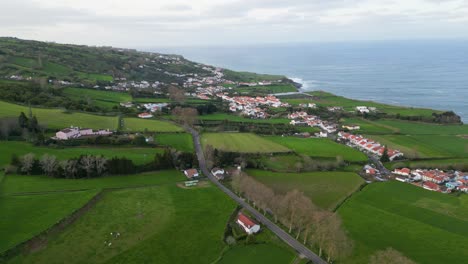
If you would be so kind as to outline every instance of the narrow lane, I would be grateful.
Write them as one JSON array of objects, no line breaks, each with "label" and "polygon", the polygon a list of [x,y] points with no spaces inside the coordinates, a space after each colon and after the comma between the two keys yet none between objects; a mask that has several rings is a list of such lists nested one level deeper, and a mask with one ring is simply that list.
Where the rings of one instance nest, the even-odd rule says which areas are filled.
[{"label": "narrow lane", "polygon": [[319,264],[326,264],[327,262],[322,259],[317,255],[278,226],[242,199],[229,189],[220,183],[211,173],[207,168],[204,156],[201,145],[199,134],[197,131],[189,127],[185,128],[192,134],[193,140],[199,163],[199,166],[204,175],[208,177],[210,181],[214,184],[230,197],[234,200],[245,209],[249,211],[255,218],[274,233],[281,239],[290,246],[294,249],[301,255],[310,260],[314,263]]}]

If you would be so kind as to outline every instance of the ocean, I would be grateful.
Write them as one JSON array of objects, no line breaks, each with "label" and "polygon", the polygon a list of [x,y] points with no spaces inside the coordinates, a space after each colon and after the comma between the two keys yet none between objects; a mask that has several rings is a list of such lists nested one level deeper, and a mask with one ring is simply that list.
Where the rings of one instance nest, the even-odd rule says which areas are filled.
[{"label": "ocean", "polygon": [[190,60],[240,71],[285,75],[303,84],[303,91],[321,90],[352,98],[406,106],[421,107],[443,110],[452,110],[462,117],[464,123],[468,122],[468,41],[427,41],[356,42],[347,43],[276,44],[272,45],[209,47],[189,47],[155,48],[150,50],[167,53],[180,54]]}]

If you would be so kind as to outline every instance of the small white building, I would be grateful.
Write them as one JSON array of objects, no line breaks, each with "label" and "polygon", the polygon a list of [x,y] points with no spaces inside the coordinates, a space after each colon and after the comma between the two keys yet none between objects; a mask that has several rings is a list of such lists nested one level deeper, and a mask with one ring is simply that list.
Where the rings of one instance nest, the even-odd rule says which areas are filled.
[{"label": "small white building", "polygon": [[60,140],[66,140],[79,137],[80,135],[80,130],[77,128],[66,128],[56,133],[56,138]]},{"label": "small white building", "polygon": [[186,169],[188,170],[184,170],[184,175],[189,179],[190,179],[194,178],[199,177],[199,173],[198,173],[197,169]]},{"label": "small white building", "polygon": [[137,117],[145,119],[150,118],[154,117],[153,116],[152,114],[148,113],[141,113],[137,115],[139,116]]},{"label": "small white building", "polygon": [[254,234],[260,231],[260,225],[259,225],[251,220],[251,219],[242,213],[239,213],[238,217],[236,222],[243,228],[246,233],[250,235],[253,234]]},{"label": "small white building", "polygon": [[219,180],[220,180],[224,179],[224,175],[225,173],[224,169],[215,167],[215,168],[212,169],[211,172],[213,175],[214,176]]}]

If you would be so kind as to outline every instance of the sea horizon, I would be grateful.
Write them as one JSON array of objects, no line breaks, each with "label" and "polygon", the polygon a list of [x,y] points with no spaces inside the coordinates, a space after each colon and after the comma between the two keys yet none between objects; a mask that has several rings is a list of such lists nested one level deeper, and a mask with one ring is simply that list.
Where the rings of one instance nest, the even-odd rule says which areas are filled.
[{"label": "sea horizon", "polygon": [[463,122],[468,123],[468,70],[468,40],[419,40],[397,41],[392,41],[305,43],[226,46],[209,46],[158,48],[146,49],[150,51],[177,54],[194,61],[239,71],[284,75],[302,84],[301,90],[306,91],[322,90],[350,98],[411,107],[417,107],[448,111],[452,111],[461,116]]}]

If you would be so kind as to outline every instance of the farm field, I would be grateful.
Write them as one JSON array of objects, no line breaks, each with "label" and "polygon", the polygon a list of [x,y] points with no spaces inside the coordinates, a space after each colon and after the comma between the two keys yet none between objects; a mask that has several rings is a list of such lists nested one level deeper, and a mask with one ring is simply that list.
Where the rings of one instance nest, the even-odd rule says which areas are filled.
[{"label": "farm field", "polygon": [[52,226],[61,219],[70,214],[75,210],[81,207],[93,197],[97,192],[97,190],[84,191],[68,193],[52,194],[29,196],[0,196],[0,210],[2,214],[0,221],[0,253],[5,251],[18,244],[29,239]]},{"label": "farm field", "polygon": [[[172,103],[176,102],[168,98],[148,98],[136,97],[138,98],[134,98],[130,101],[132,101],[136,103]],[[203,104],[208,102],[210,101],[194,98],[187,98],[185,101],[186,104]]]},{"label": "farm field", "polygon": [[404,153],[408,158],[455,158],[468,157],[468,139],[452,135],[378,135],[380,136],[374,135],[369,137],[379,142],[393,148],[398,149]]},{"label": "farm field", "polygon": [[179,132],[184,130],[176,125],[169,122],[165,121],[150,119],[127,118],[124,118],[124,131],[141,132],[147,131],[152,132]]},{"label": "farm field", "polygon": [[120,92],[108,91],[92,89],[76,88],[69,87],[64,89],[64,95],[70,98],[75,100],[86,99],[88,98],[92,100],[94,104],[101,107],[112,108],[112,106],[119,106],[119,103],[124,102],[128,102],[132,101],[132,97],[128,93]]},{"label": "farm field", "polygon": [[6,195],[22,193],[41,192],[67,191],[86,190],[98,190],[106,188],[114,188],[135,187],[157,185],[183,181],[187,178],[179,171],[175,170],[165,170],[163,171],[158,171],[132,175],[110,176],[88,179],[60,179],[44,176],[34,175],[30,176],[26,175],[6,175],[3,181],[0,185],[0,192],[2,195]]},{"label": "farm field", "polygon": [[223,113],[214,113],[216,114],[203,115],[199,116],[198,119],[204,121],[219,121],[228,120],[234,122],[256,123],[268,123],[277,124],[282,123],[286,124],[289,123],[289,120],[285,118],[281,118],[261,119],[256,119],[246,118],[241,116]]},{"label": "farm field", "polygon": [[341,201],[354,192],[364,183],[363,179],[355,173],[349,172],[340,172],[336,171],[324,172],[287,173],[280,173],[258,170],[247,170],[247,174],[255,178],[280,193],[284,193],[296,189],[305,193],[316,205],[326,209],[334,209]]},{"label": "farm field", "polygon": [[405,134],[414,135],[468,135],[468,125],[443,125],[418,122],[411,122],[403,120],[384,119],[372,121],[360,118],[348,118],[343,120],[343,124],[356,124],[361,126],[360,130],[356,131],[356,133],[369,134],[400,134],[407,135]]},{"label": "farm field", "polygon": [[356,100],[334,95],[333,94],[321,91],[316,91],[312,92],[307,92],[315,97],[313,101],[319,105],[328,106],[339,106],[343,107],[347,111],[355,111],[355,106],[361,106],[376,107],[378,111],[384,112],[388,114],[393,115],[399,114],[402,116],[418,116],[431,117],[433,113],[441,113],[442,111],[420,108],[415,108],[399,106],[388,105],[374,102],[370,101],[366,101]]},{"label": "farm field", "polygon": [[13,154],[20,156],[30,153],[34,153],[38,159],[44,154],[55,155],[58,159],[62,160],[79,157],[81,155],[102,155],[108,158],[117,157],[125,157],[135,162],[135,164],[141,165],[153,160],[155,154],[163,152],[163,149],[157,148],[147,148],[113,147],[68,147],[61,149],[35,146],[27,142],[13,141],[0,141],[0,168],[9,163]]},{"label": "farm field", "polygon": [[290,84],[283,84],[279,85],[275,85],[259,86],[241,87],[235,88],[235,92],[236,91],[240,93],[262,93],[269,94],[280,93],[293,92],[297,92],[297,88],[294,85]]},{"label": "farm field", "polygon": [[[36,115],[40,124],[50,129],[61,129],[72,126],[86,127],[96,129],[105,129],[116,130],[118,123],[118,118],[115,116],[104,116],[81,113],[77,113],[65,112],[59,109],[32,108],[33,115]],[[28,114],[29,108],[25,106],[0,101],[0,118],[5,117],[12,117],[17,118],[21,112]]]},{"label": "farm field", "polygon": [[291,151],[288,148],[262,137],[249,133],[204,133],[201,138],[201,142],[204,147],[208,145],[212,145],[216,149],[229,152],[250,153],[274,153],[287,152]]},{"label": "farm field", "polygon": [[364,263],[368,261],[369,256],[376,251],[390,247],[394,248],[418,263],[460,263],[468,258],[468,252],[465,246],[468,242],[468,195],[455,196],[428,191],[408,184],[394,181],[390,182],[370,184],[354,195],[342,205],[338,211],[343,218],[345,227],[356,244],[353,256],[345,263]]},{"label": "farm field", "polygon": [[261,263],[282,264],[286,264],[290,263],[296,257],[288,250],[272,244],[267,243],[263,244],[250,245],[246,246],[242,245],[236,246],[228,250],[218,262],[215,263],[220,264],[236,264],[240,263],[249,264]]},{"label": "farm field", "polygon": [[[392,169],[405,167],[414,168],[421,168],[444,169],[452,167],[461,167],[468,168],[468,158],[460,158],[458,159],[437,159],[421,160],[407,161],[393,162],[389,162],[384,164],[387,168]],[[468,169],[462,169],[463,171]]]},{"label": "farm field", "polygon": [[165,133],[161,134],[157,134],[155,138],[155,142],[159,145],[168,146],[177,150],[187,152],[193,152],[194,150],[193,142],[192,137],[190,134],[186,133]]},{"label": "farm field", "polygon": [[282,137],[278,136],[266,137],[268,139],[279,144],[283,145],[299,154],[303,154],[308,156],[322,158],[332,158],[334,159],[338,156],[342,156],[344,160],[352,162],[363,162],[367,161],[367,157],[361,152],[350,147],[334,142],[329,139],[313,138]]},{"label": "farm field", "polygon": [[[53,236],[48,239],[47,247],[34,253],[18,256],[9,263],[103,263],[210,263],[217,259],[220,253],[225,246],[221,239],[227,221],[235,206],[234,202],[213,186],[203,188],[185,189],[167,185],[156,187],[113,191],[106,193],[102,199],[86,214],[58,235]],[[109,235],[118,232],[120,237]],[[190,218],[190,224],[186,223]]]}]

